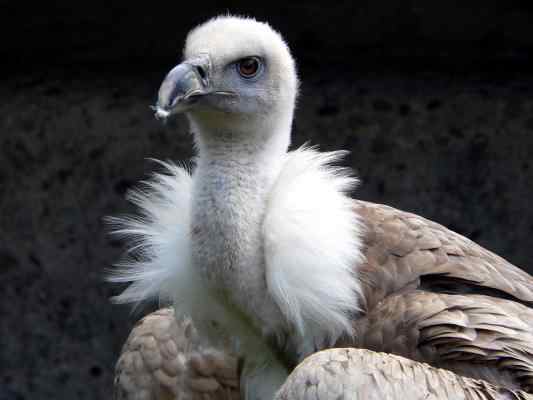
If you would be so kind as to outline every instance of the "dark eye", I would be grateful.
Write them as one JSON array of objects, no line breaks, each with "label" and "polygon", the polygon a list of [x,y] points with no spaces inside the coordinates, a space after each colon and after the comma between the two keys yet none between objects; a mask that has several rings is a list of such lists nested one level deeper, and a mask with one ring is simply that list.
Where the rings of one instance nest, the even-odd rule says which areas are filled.
[{"label": "dark eye", "polygon": [[242,77],[247,79],[252,78],[256,76],[260,69],[260,60],[256,57],[248,57],[241,60],[237,63],[237,69],[239,73]]}]

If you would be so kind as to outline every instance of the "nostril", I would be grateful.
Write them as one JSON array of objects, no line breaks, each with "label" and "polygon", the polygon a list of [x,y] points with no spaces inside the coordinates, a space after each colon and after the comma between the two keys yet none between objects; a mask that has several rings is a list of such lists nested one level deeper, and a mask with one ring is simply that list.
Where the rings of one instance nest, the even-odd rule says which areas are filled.
[{"label": "nostril", "polygon": [[205,69],[201,66],[196,66],[196,69],[198,73],[202,80],[205,80],[207,75]]}]

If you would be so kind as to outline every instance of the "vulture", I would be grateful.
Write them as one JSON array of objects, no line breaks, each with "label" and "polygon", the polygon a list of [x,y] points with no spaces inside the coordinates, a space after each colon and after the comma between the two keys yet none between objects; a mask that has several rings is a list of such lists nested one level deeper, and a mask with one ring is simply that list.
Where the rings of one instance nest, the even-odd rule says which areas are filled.
[{"label": "vulture", "polygon": [[[422,217],[382,205],[351,199],[350,192],[358,183],[349,170],[337,165],[344,152],[321,152],[307,145],[288,152],[299,83],[293,58],[283,38],[267,24],[248,18],[221,16],[196,27],[187,36],[182,62],[171,70],[163,80],[154,109],[156,117],[164,120],[176,114],[185,114],[192,130],[197,155],[191,168],[162,162],[165,172],[156,173],[128,196],[138,208],[138,215],[110,218],[115,233],[128,243],[127,255],[110,276],[111,281],[131,283],[115,301],[135,303],[154,296],[173,303],[176,322],[191,318],[202,339],[215,349],[237,355],[240,395],[247,399],[273,399],[293,368],[314,353],[334,347],[357,348],[377,353],[372,356],[355,352],[342,373],[357,369],[353,365],[369,362],[377,364],[364,367],[376,371],[385,362],[395,376],[414,362],[457,373],[454,382],[466,382],[465,378],[477,379],[512,390],[533,391],[533,277],[464,237]],[[155,364],[163,353],[175,354],[174,346],[159,348],[160,340],[149,340]],[[216,386],[232,392],[237,378],[231,374]],[[445,376],[417,363],[417,374]],[[174,368],[183,368],[191,363],[180,356]],[[138,356],[126,356],[135,364],[142,364]],[[411,360],[381,355],[376,352],[391,353]],[[174,325],[168,321],[159,328],[164,331]],[[320,361],[320,357],[306,361],[308,366]],[[333,352],[326,357],[346,357]],[[300,380],[296,369],[293,382]],[[214,387],[214,381],[200,380]]]}]

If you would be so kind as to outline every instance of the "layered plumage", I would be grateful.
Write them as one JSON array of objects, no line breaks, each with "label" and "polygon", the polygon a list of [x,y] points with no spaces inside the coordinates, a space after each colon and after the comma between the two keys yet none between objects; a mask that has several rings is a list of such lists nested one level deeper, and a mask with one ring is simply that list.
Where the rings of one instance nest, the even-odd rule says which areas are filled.
[{"label": "layered plumage", "polygon": [[177,399],[184,400],[203,399],[207,393],[214,399],[228,400],[240,398],[237,360],[235,356],[204,345],[191,320],[186,318],[178,321],[172,308],[164,308],[145,317],[136,324],[123,347],[122,352],[115,369],[114,400],[166,400]]},{"label": "layered plumage", "polygon": [[[493,385],[484,381],[463,377],[447,370],[434,368],[426,364],[389,354],[363,349],[344,348],[321,351],[305,359],[290,375],[274,398],[281,400],[313,399],[326,400],[339,398],[393,400],[448,400],[452,399],[463,400],[520,400],[533,399],[533,395],[515,389]],[[115,400],[237,400],[241,398],[239,391],[238,361],[235,355],[202,344],[194,327],[190,320],[175,321],[173,310],[166,308],[151,314],[138,323],[128,338],[116,368]]]},{"label": "layered plumage", "polygon": [[354,209],[365,225],[363,252],[366,260],[359,268],[359,277],[364,294],[365,314],[354,321],[355,340],[345,343],[359,347],[398,354],[409,358],[452,370],[460,374],[485,379],[497,384],[533,391],[533,278],[508,262],[464,237],[422,217],[379,204],[356,201]]},{"label": "layered plumage", "polygon": [[267,25],[248,19],[222,16],[192,30],[186,42],[183,62],[170,71],[160,88],[156,113],[160,119],[184,111],[190,122],[199,155],[192,171],[171,165],[129,196],[140,209],[140,216],[112,219],[117,233],[129,241],[129,258],[111,279],[133,282],[117,301],[138,301],[151,296],[164,296],[173,300],[178,319],[191,315],[201,333],[219,347],[230,343],[232,351],[245,358],[242,389],[247,398],[270,398],[288,375],[288,369],[313,352],[339,344],[390,352],[500,384],[530,389],[532,372],[532,321],[533,279],[499,257],[439,225],[422,218],[384,206],[351,200],[347,195],[357,182],[347,170],[334,166],[342,153],[321,153],[310,147],[287,152],[298,85],[294,62],[283,39]]},{"label": "layered plumage", "polygon": [[434,368],[426,364],[390,354],[373,352],[368,349],[333,349],[319,352],[309,357],[298,366],[284,384],[277,395],[275,400],[304,400],[308,399],[323,400],[337,399],[372,400],[523,400],[533,399],[533,395],[521,391],[493,385],[483,381],[463,377],[446,370]]}]

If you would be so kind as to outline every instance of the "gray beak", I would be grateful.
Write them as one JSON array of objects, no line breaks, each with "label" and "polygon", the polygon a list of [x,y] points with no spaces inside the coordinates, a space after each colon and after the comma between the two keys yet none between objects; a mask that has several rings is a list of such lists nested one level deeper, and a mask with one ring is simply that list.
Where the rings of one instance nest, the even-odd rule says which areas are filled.
[{"label": "gray beak", "polygon": [[200,57],[194,59],[188,60],[174,67],[167,75],[161,85],[158,94],[158,99],[157,104],[154,108],[156,118],[161,119],[165,119],[171,115],[181,113],[185,111],[200,98],[209,93],[209,82],[208,78],[210,62],[208,57]]}]

